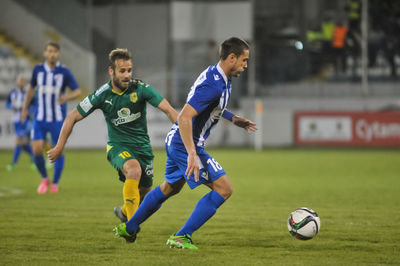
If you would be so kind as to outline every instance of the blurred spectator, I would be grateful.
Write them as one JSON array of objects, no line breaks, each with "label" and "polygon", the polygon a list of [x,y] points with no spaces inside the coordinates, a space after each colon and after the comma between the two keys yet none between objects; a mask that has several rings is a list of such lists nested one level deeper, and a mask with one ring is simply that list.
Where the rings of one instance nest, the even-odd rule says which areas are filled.
[{"label": "blurred spectator", "polygon": [[361,30],[360,27],[361,9],[361,5],[360,0],[349,0],[347,7],[347,12],[349,24],[349,31],[353,33],[351,34],[356,34],[360,35]]},{"label": "blurred spectator", "polygon": [[338,23],[338,24],[334,26],[332,45],[332,51],[334,59],[334,64],[335,72],[338,76],[339,72],[343,74],[346,70],[346,43],[345,43],[347,35],[348,29],[347,25],[346,25],[341,22]]},{"label": "blurred spectator", "polygon": [[314,30],[307,30],[307,38],[308,50],[310,54],[311,68],[311,74],[318,74],[322,70],[322,66],[328,63],[332,62],[332,41],[335,25],[330,14],[325,14],[324,19],[319,27]]}]

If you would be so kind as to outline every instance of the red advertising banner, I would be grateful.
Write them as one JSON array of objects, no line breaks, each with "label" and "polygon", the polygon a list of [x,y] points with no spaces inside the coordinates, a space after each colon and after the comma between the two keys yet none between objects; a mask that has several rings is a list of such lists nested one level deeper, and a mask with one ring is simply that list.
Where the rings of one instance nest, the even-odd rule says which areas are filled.
[{"label": "red advertising banner", "polygon": [[359,146],[392,147],[400,147],[400,112],[391,111],[387,112],[297,112],[296,111],[294,119],[294,137],[295,145],[310,145],[333,146]]}]

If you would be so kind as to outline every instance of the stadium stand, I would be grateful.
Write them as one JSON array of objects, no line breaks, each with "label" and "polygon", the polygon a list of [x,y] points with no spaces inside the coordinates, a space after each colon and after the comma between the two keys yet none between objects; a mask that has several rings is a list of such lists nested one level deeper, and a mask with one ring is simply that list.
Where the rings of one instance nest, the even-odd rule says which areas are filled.
[{"label": "stadium stand", "polygon": [[38,57],[36,56],[27,49],[8,36],[4,31],[0,31],[0,98],[5,98],[8,93],[15,85],[15,81],[17,76],[21,74],[28,78],[30,77],[33,65],[38,63],[39,61]]}]

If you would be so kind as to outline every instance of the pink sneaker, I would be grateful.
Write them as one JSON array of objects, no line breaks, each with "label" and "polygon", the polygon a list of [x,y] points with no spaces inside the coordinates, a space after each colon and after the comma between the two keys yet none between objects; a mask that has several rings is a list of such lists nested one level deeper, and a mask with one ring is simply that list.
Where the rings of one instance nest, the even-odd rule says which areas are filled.
[{"label": "pink sneaker", "polygon": [[47,178],[43,178],[37,190],[37,193],[40,194],[45,194],[47,191],[49,183],[49,179]]},{"label": "pink sneaker", "polygon": [[58,193],[59,189],[57,184],[51,184],[50,189],[50,193]]}]

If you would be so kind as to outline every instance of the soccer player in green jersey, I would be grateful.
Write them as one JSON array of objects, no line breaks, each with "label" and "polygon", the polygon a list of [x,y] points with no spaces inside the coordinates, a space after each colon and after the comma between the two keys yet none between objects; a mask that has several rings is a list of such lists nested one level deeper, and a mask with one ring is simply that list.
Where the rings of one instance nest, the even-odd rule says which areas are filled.
[{"label": "soccer player in green jersey", "polygon": [[153,178],[153,155],[149,137],[147,133],[146,108],[147,102],[164,112],[172,123],[177,122],[177,112],[155,89],[140,80],[132,79],[133,62],[130,52],[126,49],[116,49],[111,51],[109,55],[110,65],[108,69],[111,80],[81,101],[65,120],[56,146],[48,152],[49,159],[53,162],[62,154],[67,140],[74,127],[75,123],[86,117],[96,109],[102,110],[106,121],[108,130],[107,159],[118,172],[120,180],[124,182],[123,191],[124,204],[114,209],[115,215],[124,222],[130,219],[138,207],[141,200],[151,189]]}]

